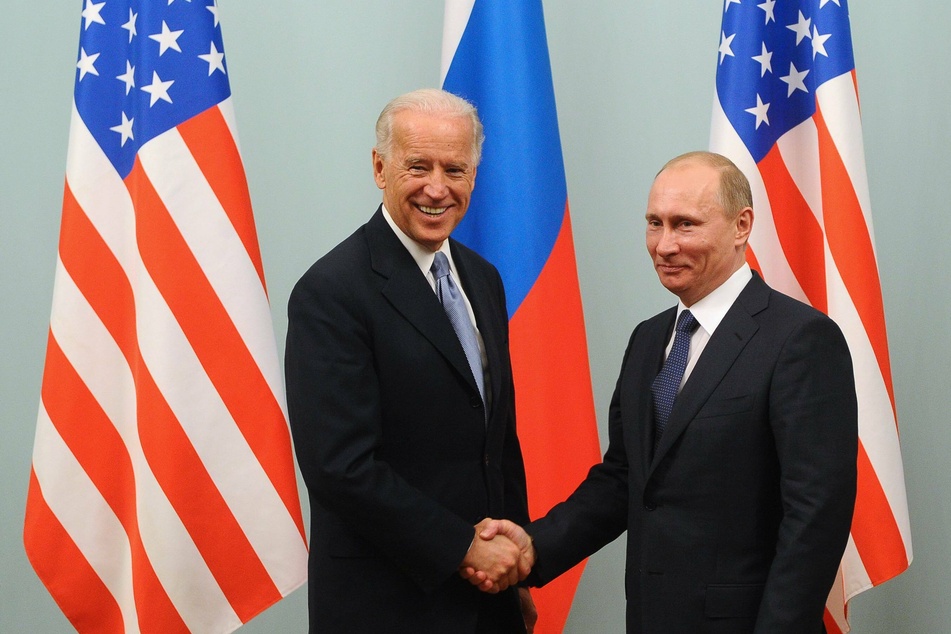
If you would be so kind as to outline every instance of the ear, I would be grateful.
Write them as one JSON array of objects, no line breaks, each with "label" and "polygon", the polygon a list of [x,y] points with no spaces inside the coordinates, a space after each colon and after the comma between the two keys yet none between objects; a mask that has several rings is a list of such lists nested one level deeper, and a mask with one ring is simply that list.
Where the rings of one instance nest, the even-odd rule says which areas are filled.
[{"label": "ear", "polygon": [[754,216],[752,207],[746,207],[740,211],[735,220],[735,243],[738,245],[745,245],[748,241],[752,229]]},{"label": "ear", "polygon": [[376,149],[372,149],[372,159],[374,179],[379,189],[385,189],[384,160],[382,156],[378,153]]}]

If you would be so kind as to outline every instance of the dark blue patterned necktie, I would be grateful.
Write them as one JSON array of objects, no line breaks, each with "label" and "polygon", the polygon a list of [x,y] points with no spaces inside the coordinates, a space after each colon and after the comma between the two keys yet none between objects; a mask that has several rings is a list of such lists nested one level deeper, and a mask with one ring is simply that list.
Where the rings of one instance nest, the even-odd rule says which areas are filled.
[{"label": "dark blue patterned necktie", "polygon": [[665,429],[687,365],[691,336],[698,323],[689,310],[684,310],[679,316],[672,348],[661,370],[655,379],[651,387],[654,402],[655,422],[655,443],[659,440]]},{"label": "dark blue patterned necktie", "polygon": [[437,251],[431,270],[436,282],[436,293],[439,300],[442,304],[462,346],[484,403],[485,403],[484,378],[480,350],[475,329],[470,318],[464,299],[458,287],[451,276],[448,260],[445,254]]}]

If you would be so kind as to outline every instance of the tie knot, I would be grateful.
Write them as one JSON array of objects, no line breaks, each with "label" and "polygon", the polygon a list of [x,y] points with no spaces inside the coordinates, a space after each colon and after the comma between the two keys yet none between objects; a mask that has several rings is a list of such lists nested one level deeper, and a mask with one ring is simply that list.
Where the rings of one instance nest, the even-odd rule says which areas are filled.
[{"label": "tie knot", "polygon": [[689,310],[684,310],[679,316],[676,328],[677,332],[683,332],[689,334],[693,332],[697,326],[698,322]]},{"label": "tie knot", "polygon": [[436,252],[434,260],[431,269],[435,279],[438,280],[448,275],[450,271],[448,259],[445,254],[441,252]]}]

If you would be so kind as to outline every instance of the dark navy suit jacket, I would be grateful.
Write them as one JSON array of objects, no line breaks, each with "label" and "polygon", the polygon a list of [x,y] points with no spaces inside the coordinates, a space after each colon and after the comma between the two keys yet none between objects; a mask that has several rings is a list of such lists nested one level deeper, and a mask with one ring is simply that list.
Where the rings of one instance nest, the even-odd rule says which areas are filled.
[{"label": "dark navy suit jacket", "polygon": [[512,618],[514,632],[522,627],[515,589],[496,596],[483,594],[458,576],[457,570],[474,536],[473,525],[485,517],[506,517],[521,523],[528,521],[524,469],[515,427],[513,383],[508,348],[508,322],[502,282],[495,268],[473,251],[450,239],[452,256],[483,337],[490,373],[491,409],[487,415],[462,348],[445,313],[428,282],[378,209],[368,223],[310,267],[291,293],[285,363],[289,416],[299,464],[308,490],[311,507],[311,549],[309,567],[309,606],[312,632],[474,632],[481,613],[494,612],[494,620]]},{"label": "dark navy suit jacket", "polygon": [[654,451],[651,385],[662,364],[677,309],[670,309],[640,324],[632,333],[610,408],[608,451],[572,496],[530,527],[538,555],[534,580],[544,583],[627,530],[626,588],[628,633],[810,634],[823,632],[823,608],[849,535],[856,486],[857,408],[851,359],[845,339],[834,322],[819,312],[770,288],[755,274],[715,331],[676,400],[665,431]]}]

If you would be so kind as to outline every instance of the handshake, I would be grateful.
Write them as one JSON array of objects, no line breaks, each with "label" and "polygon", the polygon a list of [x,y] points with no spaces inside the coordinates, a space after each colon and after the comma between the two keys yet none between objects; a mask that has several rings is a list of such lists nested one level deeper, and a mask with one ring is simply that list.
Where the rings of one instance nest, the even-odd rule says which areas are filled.
[{"label": "handshake", "polygon": [[536,555],[531,537],[519,526],[511,521],[486,518],[475,526],[476,535],[459,569],[460,575],[482,591],[490,593],[497,593],[525,579],[529,574],[535,562]]}]

